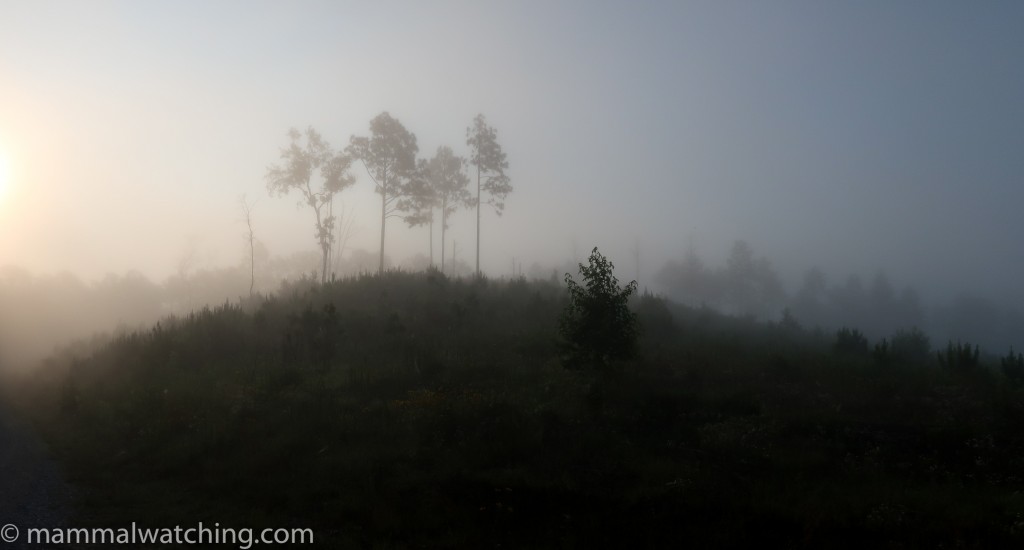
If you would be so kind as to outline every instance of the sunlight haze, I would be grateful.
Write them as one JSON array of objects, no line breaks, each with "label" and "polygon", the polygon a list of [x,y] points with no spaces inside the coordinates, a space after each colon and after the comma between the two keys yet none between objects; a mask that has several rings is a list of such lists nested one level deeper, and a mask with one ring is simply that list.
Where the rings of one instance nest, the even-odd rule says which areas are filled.
[{"label": "sunlight haze", "polygon": [[[792,289],[807,268],[820,265],[835,281],[855,272],[865,278],[880,270],[937,298],[967,290],[1019,299],[1021,218],[1024,70],[1015,52],[1024,51],[1020,6],[867,2],[826,10],[812,3],[415,2],[154,2],[6,2],[0,24],[0,128],[18,182],[8,182],[0,225],[0,261],[46,274],[67,269],[89,280],[134,269],[157,281],[174,273],[187,255],[197,269],[236,265],[244,260],[238,197],[257,201],[253,213],[255,235],[273,257],[316,248],[311,221],[295,196],[269,197],[263,175],[287,143],[287,129],[314,127],[337,149],[368,131],[369,119],[386,110],[417,136],[421,157],[446,144],[465,155],[465,129],[479,112],[499,131],[514,188],[502,217],[483,212],[481,267],[495,276],[509,274],[511,261],[557,267],[598,245],[621,265],[632,264],[631,252],[638,243],[647,287],[664,261],[681,258],[690,246],[713,263],[725,257],[733,240],[744,239],[774,263]],[[336,199],[354,219],[348,248],[375,252],[379,238],[379,200],[362,164],[355,163],[356,184]],[[389,221],[386,253],[395,266],[428,249],[428,230]],[[460,209],[451,219],[450,241],[471,262],[475,241],[474,212]]]}]

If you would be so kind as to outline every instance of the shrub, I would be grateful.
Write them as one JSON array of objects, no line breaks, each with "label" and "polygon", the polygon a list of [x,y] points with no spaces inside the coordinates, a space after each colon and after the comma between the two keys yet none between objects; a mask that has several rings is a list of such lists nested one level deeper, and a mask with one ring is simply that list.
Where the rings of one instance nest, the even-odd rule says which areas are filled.
[{"label": "shrub", "polygon": [[589,267],[579,263],[579,270],[583,280],[583,285],[577,283],[568,272],[565,277],[569,296],[569,302],[560,321],[560,333],[566,345],[565,365],[570,368],[589,367],[604,367],[614,360],[628,359],[635,356],[639,331],[637,317],[628,307],[629,298],[637,290],[637,284],[634,280],[621,289],[613,273],[614,265],[599,253],[595,246],[589,258]]}]

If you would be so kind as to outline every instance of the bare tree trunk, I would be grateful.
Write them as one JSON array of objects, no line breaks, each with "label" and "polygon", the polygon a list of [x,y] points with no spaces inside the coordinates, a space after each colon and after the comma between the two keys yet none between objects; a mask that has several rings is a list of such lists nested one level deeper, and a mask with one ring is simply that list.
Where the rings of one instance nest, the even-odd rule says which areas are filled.
[{"label": "bare tree trunk", "polygon": [[387,194],[387,188],[382,186],[382,217],[381,221],[380,244],[379,267],[379,275],[383,276],[384,268],[384,255],[385,233],[386,214]]},{"label": "bare tree trunk", "polygon": [[481,176],[479,163],[478,161],[477,166],[477,217],[476,246],[476,277],[480,278],[480,215],[481,183]]},{"label": "bare tree trunk", "polygon": [[[324,246],[327,246],[327,260],[326,264],[333,272],[334,258],[333,249],[330,244],[334,241],[334,236],[335,226],[332,225],[327,242]],[[334,197],[332,194],[328,208],[328,219],[333,219],[333,207]]]},{"label": "bare tree trunk", "polygon": [[319,209],[311,202],[311,207],[313,208],[316,215],[316,224],[319,244],[321,248],[322,256],[321,284],[326,283],[326,276],[327,258],[329,250],[325,243],[327,238],[322,223]]},{"label": "bare tree trunk", "polygon": [[330,266],[332,273],[336,273],[340,268],[340,263],[343,257],[344,252],[347,248],[347,243],[355,231],[353,224],[355,218],[350,214],[342,203],[340,218],[341,223],[337,223],[337,237],[333,239]]},{"label": "bare tree trunk", "polygon": [[329,245],[327,240],[321,243],[322,251],[322,264],[321,285],[326,284],[327,280],[328,261],[329,251]]},{"label": "bare tree trunk", "polygon": [[445,274],[445,242],[446,236],[447,214],[447,201],[442,201],[442,226],[441,233],[442,231],[441,254],[441,272]]},{"label": "bare tree trunk", "polygon": [[251,209],[252,205],[248,203],[246,198],[243,194],[241,201],[243,212],[248,230],[248,240],[250,251],[250,284],[249,295],[252,296],[254,292],[254,284],[255,272],[254,265],[255,261],[254,248],[254,233],[251,220]]},{"label": "bare tree trunk", "polygon": [[429,230],[429,241],[430,258],[429,267],[433,268],[434,264],[434,259],[433,236],[433,211],[431,211],[431,216],[428,230]]}]

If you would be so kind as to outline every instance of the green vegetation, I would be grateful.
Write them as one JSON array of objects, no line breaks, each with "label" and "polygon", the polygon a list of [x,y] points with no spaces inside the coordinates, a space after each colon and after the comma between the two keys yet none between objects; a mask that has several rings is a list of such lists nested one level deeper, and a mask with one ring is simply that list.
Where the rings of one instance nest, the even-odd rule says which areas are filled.
[{"label": "green vegetation", "polygon": [[[83,495],[76,525],[102,525],[216,522],[223,525],[312,527],[324,547],[667,547],[671,546],[864,547],[1008,546],[1024,539],[1024,391],[1009,383],[1018,355],[1004,360],[1005,375],[982,356],[971,370],[940,368],[918,332],[897,333],[869,355],[865,338],[852,330],[837,339],[802,329],[794,320],[765,324],[668,303],[648,294],[631,299],[640,326],[633,355],[620,355],[623,368],[595,371],[564,369],[558,337],[562,312],[588,317],[587,296],[596,296],[589,283],[571,295],[554,282],[454,280],[430,271],[347,279],[320,285],[309,279],[284,286],[278,295],[209,309],[51,359],[18,393]],[[582,275],[616,305],[628,297],[598,260]]]},{"label": "green vegetation", "polygon": [[569,301],[560,322],[560,332],[566,343],[565,366],[577,368],[606,368],[611,361],[626,360],[635,356],[638,331],[636,315],[629,308],[629,300],[636,290],[637,284],[634,280],[621,289],[613,273],[614,265],[602,255],[595,246],[589,259],[589,267],[579,263],[579,271],[583,280],[583,285],[576,282],[568,272],[564,277],[568,289]]}]

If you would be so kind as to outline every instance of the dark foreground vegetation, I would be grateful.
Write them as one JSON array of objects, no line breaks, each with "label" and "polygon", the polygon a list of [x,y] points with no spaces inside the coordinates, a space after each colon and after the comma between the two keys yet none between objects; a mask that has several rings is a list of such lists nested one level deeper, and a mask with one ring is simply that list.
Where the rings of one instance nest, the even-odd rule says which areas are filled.
[{"label": "dark foreground vegetation", "polygon": [[766,324],[673,305],[649,295],[632,298],[641,333],[635,349],[579,363],[579,351],[560,340],[559,324],[569,300],[564,286],[551,282],[460,281],[431,272],[351,279],[320,285],[308,280],[285,287],[277,296],[209,309],[92,347],[66,350],[33,375],[19,394],[82,495],[76,525],[122,526],[132,521],[157,526],[203,522],[240,526],[313,527],[322,547],[802,547],[990,547],[1024,543],[1024,373],[1024,358],[990,358],[964,343],[933,351],[925,336],[909,330],[874,343],[853,329],[830,335],[802,329],[791,316]]}]

